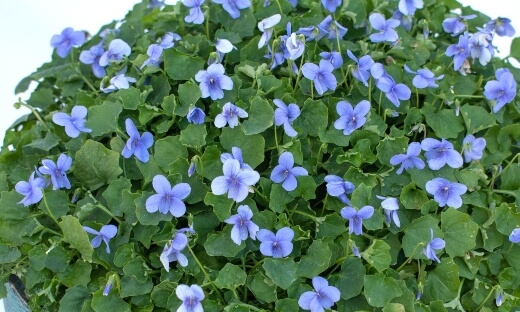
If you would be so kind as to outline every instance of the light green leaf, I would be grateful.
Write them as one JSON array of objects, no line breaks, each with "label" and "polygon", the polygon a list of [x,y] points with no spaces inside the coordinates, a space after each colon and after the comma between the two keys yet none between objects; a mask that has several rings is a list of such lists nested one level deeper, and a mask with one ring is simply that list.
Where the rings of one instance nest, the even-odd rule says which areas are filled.
[{"label": "light green leaf", "polygon": [[235,289],[240,286],[245,284],[247,276],[245,272],[239,267],[228,262],[219,272],[218,276],[215,280],[215,285],[220,288]]},{"label": "light green leaf", "polygon": [[273,109],[267,100],[263,99],[258,95],[251,100],[248,114],[248,118],[242,122],[243,131],[247,135],[256,134],[261,133],[273,125],[274,121],[274,111]]},{"label": "light green leaf", "polygon": [[93,247],[90,242],[89,238],[87,234],[84,230],[78,219],[74,217],[69,215],[70,216],[63,216],[61,221],[59,223],[60,226],[64,235],[63,238],[64,241],[70,244],[71,247],[77,249],[81,254],[83,259],[88,262],[92,262]]},{"label": "light green leaf", "polygon": [[441,213],[441,228],[444,233],[444,239],[446,243],[445,250],[452,257],[460,256],[462,257],[466,255],[466,252],[475,247],[478,229],[478,225],[472,220],[468,214],[453,209],[449,209]]},{"label": "light green leaf", "polygon": [[281,259],[267,258],[262,266],[264,269],[266,274],[275,284],[283,289],[287,289],[296,279],[297,265],[292,258],[283,258]]},{"label": "light green leaf", "polygon": [[402,293],[398,285],[394,279],[390,277],[387,277],[380,273],[374,275],[368,275],[364,277],[364,288],[365,296],[368,302],[371,306],[378,307],[383,307],[387,305],[392,299],[397,297],[401,295]]},{"label": "light green leaf", "polygon": [[88,117],[85,127],[92,129],[91,136],[96,137],[112,132],[116,131],[118,128],[118,120],[119,116],[123,109],[122,105],[118,102],[110,102],[106,101],[102,103],[104,104],[94,106],[89,108]]},{"label": "light green leaf", "polygon": [[95,190],[104,185],[109,183],[117,178],[123,171],[119,166],[119,154],[106,148],[101,143],[91,140],[87,140],[81,149],[77,152],[75,156],[74,176],[86,187]]}]

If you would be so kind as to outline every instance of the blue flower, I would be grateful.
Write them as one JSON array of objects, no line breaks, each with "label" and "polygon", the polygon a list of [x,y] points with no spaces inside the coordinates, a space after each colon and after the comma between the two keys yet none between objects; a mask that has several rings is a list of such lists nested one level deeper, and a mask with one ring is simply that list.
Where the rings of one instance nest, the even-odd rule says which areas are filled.
[{"label": "blue flower", "polygon": [[74,47],[81,46],[85,42],[86,36],[84,31],[74,31],[72,27],[67,27],[58,35],[54,35],[51,39],[51,46],[56,49],[57,54],[62,58],[65,58],[69,53],[73,46]]},{"label": "blue flower", "polygon": [[110,79],[110,85],[105,88],[102,84],[99,89],[105,93],[109,93],[120,89],[127,89],[130,87],[130,83],[135,83],[136,79],[132,77],[129,77],[125,75],[126,71],[126,67],[121,70],[121,71],[117,72],[115,76]]},{"label": "blue flower", "polygon": [[278,162],[280,164],[276,166],[272,171],[270,177],[271,180],[276,183],[282,183],[282,187],[287,191],[291,191],[297,188],[297,183],[296,176],[305,176],[309,174],[306,169],[302,167],[294,167],[294,160],[293,156],[291,152],[285,152],[280,155]]},{"label": "blue flower", "polygon": [[303,53],[305,48],[305,37],[302,35],[297,35],[296,33],[292,33],[286,40],[285,43],[287,54],[286,58],[291,60],[295,60],[299,58]]},{"label": "blue flower", "polygon": [[461,195],[466,193],[467,188],[464,184],[453,182],[443,178],[435,178],[425,183],[426,191],[434,196],[434,200],[439,203],[440,207],[448,206],[457,209],[461,207],[463,202],[461,196]]},{"label": "blue flower", "polygon": [[[394,80],[387,73],[384,67],[385,66],[380,63],[378,63],[374,62],[370,68],[370,73],[375,80],[377,81],[382,78],[384,77]],[[368,82],[368,77],[367,80]]]},{"label": "blue flower", "polygon": [[386,222],[391,225],[392,220],[393,220],[396,226],[400,228],[400,220],[397,212],[399,209],[399,204],[397,199],[393,197],[385,197],[377,195],[375,196],[382,201],[381,205],[384,210],[384,214],[386,218]]},{"label": "blue flower", "polygon": [[395,172],[399,175],[404,171],[414,167],[422,170],[425,166],[423,160],[418,157],[421,151],[421,144],[417,142],[413,142],[408,146],[406,154],[398,154],[393,156],[390,160],[390,164],[394,166],[401,164],[400,168]]},{"label": "blue flower", "polygon": [[441,249],[445,247],[445,242],[443,239],[439,238],[434,238],[433,235],[433,231],[430,227],[431,236],[431,240],[423,249],[423,253],[428,259],[433,260],[439,263],[441,262],[439,258],[437,256],[435,252],[435,250],[437,250]]},{"label": "blue flower", "polygon": [[199,87],[202,95],[200,96],[203,98],[211,97],[212,100],[222,99],[224,96],[223,90],[233,90],[233,81],[229,77],[225,75],[225,70],[222,64],[212,64],[205,70],[200,70],[195,76],[196,81],[200,82]]},{"label": "blue flower", "polygon": [[400,12],[405,15],[413,15],[417,9],[422,9],[424,5],[423,0],[400,0],[399,3],[398,7]]},{"label": "blue flower", "polygon": [[261,242],[260,247],[260,252],[265,256],[271,256],[274,258],[282,258],[288,256],[292,252],[293,246],[292,240],[294,236],[294,232],[291,228],[287,227],[283,227],[275,234],[269,230],[263,229],[259,230],[256,235],[257,239]]},{"label": "blue flower", "polygon": [[202,4],[206,1],[204,0],[182,0],[182,4],[187,7],[190,8],[190,14],[183,19],[188,23],[201,24],[204,22],[204,14],[201,9]]},{"label": "blue flower", "polygon": [[459,70],[470,55],[471,51],[469,44],[469,37],[467,33],[463,33],[465,34],[459,36],[459,40],[457,44],[453,44],[448,47],[446,51],[446,56],[454,56],[454,70]]},{"label": "blue flower", "polygon": [[343,207],[340,213],[342,217],[349,220],[349,233],[353,233],[357,235],[362,235],[362,220],[370,218],[374,212],[374,208],[367,205],[358,210],[350,206]]},{"label": "blue flower", "polygon": [[96,235],[96,236],[91,242],[92,247],[95,248],[99,247],[102,241],[104,241],[106,245],[106,253],[110,253],[109,241],[114,237],[116,236],[117,232],[117,227],[114,225],[104,225],[99,232],[89,227],[83,225],[83,229],[88,233]]},{"label": "blue flower", "polygon": [[463,143],[464,148],[463,151],[465,162],[469,163],[473,160],[480,160],[483,155],[483,151],[486,146],[486,140],[483,138],[477,138],[470,134],[464,138]]},{"label": "blue flower", "polygon": [[332,40],[342,39],[345,34],[347,33],[348,29],[339,24],[338,22],[333,20],[333,19],[329,14],[324,20],[317,25],[323,34],[323,35],[320,34],[319,39],[324,36],[324,34],[328,34],[328,39],[334,39]]},{"label": "blue flower", "polygon": [[187,116],[188,123],[189,122],[195,124],[203,124],[204,122],[205,116],[206,116],[203,110],[197,107],[192,107],[194,108],[191,108]]},{"label": "blue flower", "polygon": [[60,126],[64,126],[66,134],[71,138],[75,138],[79,136],[80,132],[90,133],[92,130],[85,127],[85,118],[87,115],[87,109],[83,106],[73,106],[70,116],[65,113],[59,112],[54,114],[52,118],[53,122]]},{"label": "blue flower", "polygon": [[15,186],[15,190],[20,194],[25,196],[19,203],[23,204],[24,206],[28,206],[32,204],[37,203],[43,198],[42,188],[44,188],[46,183],[44,179],[39,177],[35,178],[35,172],[33,172],[29,178],[28,182],[24,181],[19,181]]},{"label": "blue flower", "polygon": [[99,60],[99,65],[103,67],[109,65],[110,62],[118,61],[123,59],[125,57],[129,56],[131,52],[130,46],[124,41],[120,39],[115,39],[110,42],[108,50],[103,53]]},{"label": "blue flower", "polygon": [[343,64],[343,59],[340,53],[338,52],[333,51],[329,52],[322,52],[319,54],[322,58],[322,59],[326,60],[331,63],[335,70],[336,69],[340,69]]},{"label": "blue flower", "polygon": [[251,6],[251,4],[250,0],[213,0],[214,3],[222,4],[222,6],[229,14],[233,19],[236,19],[240,17],[240,10],[238,9],[245,9]]},{"label": "blue flower", "polygon": [[228,193],[228,197],[238,202],[242,201],[246,198],[249,191],[249,187],[257,183],[261,177],[255,170],[241,170],[239,161],[235,159],[227,159],[223,165],[223,176],[216,177],[211,184],[211,189],[214,195],[220,195]]},{"label": "blue flower", "polygon": [[503,18],[499,17],[497,18],[492,20],[487,23],[486,22],[485,29],[491,32],[495,31],[498,36],[504,36],[513,37],[515,34],[515,30],[513,26],[511,24],[511,20],[508,18]]},{"label": "blue flower", "polygon": [[307,63],[303,65],[302,70],[303,75],[308,79],[314,82],[314,86],[319,95],[321,95],[329,89],[333,91],[337,88],[337,82],[336,77],[331,73],[334,69],[331,63],[325,60],[320,60],[319,66],[315,64],[311,63]]},{"label": "blue flower", "polygon": [[240,108],[229,102],[223,106],[223,111],[215,117],[214,123],[215,127],[220,128],[225,127],[227,123],[231,129],[239,124],[238,118],[248,118],[248,113],[244,110]]},{"label": "blue flower", "polygon": [[[405,30],[409,32],[410,32],[412,27],[413,17],[412,15],[406,15],[402,13],[398,10],[396,10],[392,16],[392,18],[400,21],[400,26]],[[425,36],[427,39],[426,35]]]},{"label": "blue flower", "polygon": [[154,140],[152,134],[149,132],[144,132],[142,136],[141,136],[132,120],[129,118],[125,119],[126,131],[129,136],[129,138],[123,149],[121,153],[124,158],[129,158],[133,155],[135,155],[137,159],[144,163],[148,162],[149,158],[149,154],[148,150],[153,144]]},{"label": "blue flower", "polygon": [[92,65],[92,69],[94,74],[97,78],[102,78],[106,75],[106,71],[104,67],[99,64],[99,60],[104,53],[105,52],[102,46],[103,44],[103,40],[100,44],[93,46],[88,50],[82,51],[80,54],[79,59],[83,64]]},{"label": "blue flower", "polygon": [[466,27],[465,21],[476,17],[476,15],[472,14],[474,15],[461,16],[446,18],[442,23],[443,28],[445,32],[452,34],[452,36],[455,36],[465,31]]},{"label": "blue flower", "polygon": [[492,44],[492,38],[493,40],[492,34],[486,31],[481,29],[482,30],[474,34],[470,37],[469,44],[471,48],[471,52],[470,54],[473,59],[478,59],[480,64],[484,66],[489,62],[494,54],[494,48]]},{"label": "blue flower", "polygon": [[258,47],[259,49],[266,45],[267,43],[270,39],[272,35],[273,29],[273,27],[279,23],[281,19],[281,15],[280,14],[276,14],[272,16],[262,20],[257,24],[258,28],[262,33],[262,35],[258,43]]},{"label": "blue flower", "polygon": [[346,194],[351,194],[355,188],[354,184],[348,181],[346,181],[342,178],[338,176],[334,175],[328,175],[323,179],[326,183],[327,193],[331,196],[338,197],[341,202],[348,205],[350,204],[350,201]]},{"label": "blue flower", "polygon": [[318,40],[325,36],[328,32],[324,30],[317,26],[309,26],[307,27],[301,27],[297,32],[298,34],[302,34],[306,37],[306,41]]},{"label": "blue flower", "polygon": [[172,47],[175,45],[175,41],[178,41],[182,39],[181,36],[176,33],[170,32],[166,32],[160,41],[159,45],[164,49],[167,49]]},{"label": "blue flower", "polygon": [[182,304],[177,310],[177,312],[203,312],[203,308],[201,302],[205,296],[203,291],[201,287],[196,284],[189,286],[183,284],[179,284],[176,289],[176,296],[181,300]]},{"label": "blue flower", "polygon": [[146,209],[149,213],[153,213],[159,210],[160,213],[165,214],[169,212],[175,217],[181,217],[186,211],[186,207],[183,201],[191,192],[191,188],[189,184],[185,183],[176,184],[172,189],[170,182],[163,175],[155,175],[152,182],[154,190],[158,193],[149,197],[146,201]]},{"label": "blue flower", "polygon": [[336,302],[340,300],[340,292],[337,288],[333,286],[329,286],[328,281],[322,277],[316,276],[311,280],[315,291],[309,291],[302,293],[298,301],[298,305],[305,310],[309,310],[312,312],[322,312],[326,309],[330,309],[334,304]]},{"label": "blue flower", "polygon": [[404,68],[406,72],[412,74],[413,74],[417,75],[413,78],[412,83],[416,88],[421,89],[430,87],[433,88],[437,88],[436,80],[441,80],[444,76],[445,75],[441,75],[437,77],[436,78],[433,72],[426,68],[424,69],[420,69],[416,72],[412,70],[411,70],[405,63]]},{"label": "blue flower", "polygon": [[398,33],[393,29],[400,25],[400,21],[395,19],[389,18],[391,19],[386,20],[382,14],[378,13],[374,13],[369,16],[369,20],[371,25],[374,29],[379,31],[379,33],[375,33],[369,36],[371,41],[375,43],[378,42],[382,42],[386,41],[390,42],[394,42],[398,40]]},{"label": "blue flower", "polygon": [[50,175],[54,191],[55,190],[63,188],[70,189],[71,185],[67,177],[66,172],[72,165],[72,158],[62,153],[58,158],[56,165],[52,160],[46,159],[42,161],[43,166],[40,167],[39,170],[42,174]]},{"label": "blue flower", "polygon": [[160,65],[161,61],[161,57],[163,52],[163,48],[158,44],[152,44],[148,47],[147,51],[147,55],[150,57],[144,61],[140,68],[142,69],[144,67],[148,65],[154,66],[157,67]]},{"label": "blue flower", "polygon": [[238,147],[232,147],[232,154],[228,153],[222,153],[220,158],[222,163],[224,164],[228,159],[234,159],[238,161],[240,166],[240,169],[245,170],[253,170],[252,167],[247,164],[243,161],[242,150]]},{"label": "blue flower", "polygon": [[336,10],[338,6],[342,4],[342,0],[321,0],[321,2],[324,8],[328,10],[329,12],[334,13]]},{"label": "blue flower", "polygon": [[229,40],[225,39],[217,39],[215,45],[216,50],[220,53],[223,54],[224,54],[231,52],[234,48],[235,50],[237,49]]},{"label": "blue flower", "polygon": [[334,128],[338,130],[343,130],[343,134],[348,135],[352,134],[355,130],[361,128],[366,122],[366,116],[370,110],[370,103],[366,100],[362,100],[353,108],[351,104],[345,101],[341,101],[337,103],[336,108],[337,113],[341,116],[334,123]]},{"label": "blue flower", "polygon": [[385,93],[387,99],[398,108],[400,105],[400,100],[408,100],[411,95],[411,91],[409,87],[404,84],[400,83],[396,83],[390,76],[387,75],[380,78],[377,82],[377,86],[381,91]]},{"label": "blue flower", "polygon": [[462,157],[453,147],[452,143],[444,139],[440,141],[430,138],[425,138],[421,143],[421,148],[426,151],[425,156],[427,160],[429,167],[433,170],[438,170],[447,164],[453,168],[458,168],[462,167],[463,163]]},{"label": "blue flower", "polygon": [[499,292],[497,297],[496,298],[495,302],[497,307],[500,307],[502,305],[503,301],[503,297],[502,292]]},{"label": "blue flower", "polygon": [[[364,85],[368,87],[368,80],[370,77],[370,71],[374,63],[373,59],[368,55],[362,57],[358,60],[350,50],[347,50],[347,54],[349,58],[356,62],[356,66],[352,69],[352,73],[355,78],[359,81],[361,81]],[[378,79],[381,77],[377,78]]]},{"label": "blue flower", "polygon": [[357,256],[355,257],[361,258],[361,255],[359,250],[357,246],[353,244],[351,246],[351,250],[354,256]]},{"label": "blue flower", "polygon": [[513,243],[520,243],[520,228],[515,228],[511,233],[509,237],[510,242]]},{"label": "blue flower", "polygon": [[234,225],[231,232],[231,239],[238,245],[249,236],[254,240],[256,239],[256,235],[260,228],[250,219],[253,217],[253,213],[250,208],[246,205],[240,205],[237,210],[238,213],[229,217],[229,218],[223,221],[226,223]]},{"label": "blue flower", "polygon": [[492,80],[487,82],[484,89],[484,93],[485,97],[489,100],[495,100],[496,102],[493,108],[493,112],[496,113],[503,107],[508,103],[514,100],[516,94],[516,90],[517,84],[513,76],[509,70],[505,68],[496,69],[496,73],[495,73],[497,80]]},{"label": "blue flower", "polygon": [[169,262],[177,261],[182,267],[186,267],[188,265],[188,261],[186,257],[181,251],[186,247],[188,243],[188,239],[186,235],[178,231],[170,242],[170,243],[165,245],[162,252],[160,256],[160,260],[164,267],[168,273],[170,268]]},{"label": "blue flower", "polygon": [[274,113],[274,122],[276,126],[284,125],[284,130],[287,136],[291,137],[295,137],[298,133],[294,129],[291,124],[294,120],[300,116],[300,108],[296,104],[292,103],[287,105],[279,99],[274,99],[273,101],[277,108]]}]

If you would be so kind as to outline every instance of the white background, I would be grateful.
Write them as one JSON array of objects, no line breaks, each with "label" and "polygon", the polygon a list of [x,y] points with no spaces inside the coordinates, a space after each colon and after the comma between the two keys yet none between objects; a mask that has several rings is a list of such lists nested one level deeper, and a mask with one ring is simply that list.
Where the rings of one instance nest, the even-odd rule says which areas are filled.
[{"label": "white background", "polygon": [[[85,30],[92,34],[96,34],[101,26],[106,24],[115,19],[122,19],[138,0],[90,0],[86,1],[72,0],[20,0],[14,1],[2,0],[0,11],[0,37],[2,41],[0,52],[0,142],[2,142],[6,129],[19,117],[29,111],[24,108],[17,110],[12,106],[20,96],[25,101],[30,93],[14,96],[14,89],[19,81],[30,74],[44,63],[51,60],[52,49],[49,42],[53,34],[59,34],[65,27],[72,27],[76,30]],[[501,17],[507,17],[511,18],[518,35],[520,35],[520,19],[516,17],[520,5],[516,1],[508,0],[463,0],[464,5],[470,5],[475,9],[483,12],[492,18]],[[502,56],[507,56],[509,52],[510,38],[497,37],[493,42],[498,46]],[[0,304],[0,312],[4,310]]]}]

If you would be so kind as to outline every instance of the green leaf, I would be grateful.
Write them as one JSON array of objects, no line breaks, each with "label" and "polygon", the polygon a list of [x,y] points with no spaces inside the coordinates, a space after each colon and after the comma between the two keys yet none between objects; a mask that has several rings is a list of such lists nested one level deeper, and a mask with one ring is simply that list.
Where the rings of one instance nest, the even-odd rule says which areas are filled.
[{"label": "green leaf", "polygon": [[377,152],[377,157],[381,164],[386,165],[390,165],[390,160],[394,155],[401,154],[405,154],[408,147],[408,138],[404,137],[396,138],[386,137],[381,141],[376,148]]},{"label": "green leaf", "polygon": [[497,230],[504,235],[509,236],[514,229],[520,225],[520,213],[517,213],[513,208],[513,207],[505,203],[501,203],[503,204],[495,208],[495,222]]},{"label": "green leaf", "polygon": [[369,201],[371,197],[372,187],[366,185],[362,183],[362,184],[358,185],[353,192],[351,198],[351,205],[356,208],[359,209],[369,204]]},{"label": "green leaf", "polygon": [[450,258],[443,258],[442,263],[437,264],[435,268],[427,274],[424,291],[422,299],[426,302],[440,300],[444,302],[448,302],[457,297],[458,291],[460,285],[459,274],[459,268]]},{"label": "green leaf", "polygon": [[404,312],[406,311],[404,305],[403,305],[399,303],[390,303],[384,307],[382,311],[385,312]]},{"label": "green leaf", "polygon": [[221,222],[225,220],[231,216],[231,208],[233,207],[234,201],[228,198],[224,195],[217,196],[210,192],[208,192],[204,199],[204,204],[208,205],[213,207],[213,212]]},{"label": "green leaf", "polygon": [[85,127],[92,129],[92,132],[89,134],[93,137],[97,137],[111,132],[115,132],[118,128],[118,123],[117,123],[119,116],[123,109],[122,105],[118,102],[110,102],[106,101],[102,103],[104,104],[94,106],[89,108],[88,117]]},{"label": "green leaf", "polygon": [[368,275],[364,277],[364,290],[365,296],[368,302],[371,306],[378,307],[385,307],[392,299],[397,297],[402,294],[401,290],[395,280],[391,277],[387,277],[380,273],[374,275]]},{"label": "green leaf", "polygon": [[49,88],[41,88],[41,89],[34,91],[27,102],[30,106],[43,109],[47,109],[50,105],[54,103],[54,99],[53,90]]},{"label": "green leaf", "polygon": [[254,168],[264,161],[264,156],[265,140],[263,136],[258,134],[250,135],[245,135],[239,126],[232,129],[227,127],[222,129],[222,133],[220,136],[220,142],[226,151],[231,151],[232,147],[237,147],[241,148],[244,162],[248,164],[253,168]]},{"label": "green leaf", "polygon": [[[70,201],[67,193],[61,190],[52,190],[54,191],[44,193],[44,200],[40,203],[39,208],[46,213],[53,216],[58,219],[63,216],[67,214],[69,210],[69,205]],[[50,214],[49,214],[48,209],[50,209]]]},{"label": "green leaf", "polygon": [[155,306],[157,307],[168,308],[168,299],[171,297],[176,297],[175,291],[177,284],[167,280],[164,280],[153,288],[151,295],[153,301]]},{"label": "green leaf", "polygon": [[119,154],[104,147],[103,144],[91,140],[87,140],[80,150],[76,153],[75,157],[74,176],[86,187],[95,190],[104,185],[109,183],[117,178],[123,171],[119,166]]},{"label": "green leaf", "polygon": [[[215,234],[210,234],[207,239],[204,245],[206,252],[209,256],[216,256],[235,257],[241,250],[245,248],[245,244],[243,241],[241,245],[235,244],[231,239],[231,226],[226,226],[223,232]],[[222,247],[225,246],[225,248]]]},{"label": "green leaf", "polygon": [[239,267],[228,262],[219,272],[218,276],[215,280],[215,285],[220,288],[232,289],[232,290],[237,288],[240,286],[245,284],[247,276],[245,272]]},{"label": "green leaf", "polygon": [[88,236],[84,230],[78,219],[72,216],[63,216],[61,221],[59,223],[63,233],[63,240],[68,243],[69,243],[71,247],[77,249],[81,254],[83,259],[88,262],[92,262],[93,249]]},{"label": "green leaf", "polygon": [[21,253],[20,252],[17,248],[13,247],[9,247],[4,245],[0,245],[0,264],[12,263],[14,262],[21,257]]},{"label": "green leaf", "polygon": [[47,252],[47,256],[44,263],[46,268],[47,268],[53,272],[56,273],[64,272],[68,267],[69,261],[69,256],[70,256],[64,248],[60,246],[56,246]]},{"label": "green leaf", "polygon": [[415,183],[412,182],[404,187],[403,188],[399,200],[403,206],[407,209],[417,210],[421,209],[421,206],[428,201],[428,197],[425,191],[419,190],[415,188]]},{"label": "green leaf", "polygon": [[199,70],[203,70],[205,63],[202,59],[195,57],[189,56],[185,54],[181,53],[174,49],[168,49],[163,52],[164,60],[164,64],[165,70],[169,77],[174,80],[190,80],[197,74]]},{"label": "green leaf", "polygon": [[407,258],[411,256],[416,259],[419,257],[426,258],[422,254],[422,248],[418,245],[422,243],[424,247],[429,243],[431,239],[430,228],[434,230],[434,237],[440,237],[435,233],[439,233],[438,226],[437,227],[438,221],[430,215],[427,215],[414,220],[404,229],[405,234],[402,241],[403,250]]},{"label": "green leaf", "polygon": [[202,156],[200,159],[202,163],[202,167],[197,163],[197,173],[206,178],[213,181],[214,178],[223,174],[223,165],[220,158],[222,153],[218,147],[214,145],[206,146],[206,147]]},{"label": "green leaf", "polygon": [[336,213],[329,214],[325,217],[324,221],[317,225],[316,234],[316,238],[323,238],[328,237],[335,238],[340,235],[344,233],[346,228],[345,223],[346,220]]},{"label": "green leaf", "polygon": [[154,149],[155,151],[154,156],[157,163],[163,171],[167,172],[170,164],[174,162],[176,159],[181,158],[185,159],[189,157],[188,156],[187,148],[182,144],[179,136],[170,136],[157,140],[154,145]]},{"label": "green leaf", "polygon": [[200,148],[206,144],[205,140],[207,135],[206,129],[204,124],[200,125],[190,124],[185,129],[180,132],[180,142],[185,145],[196,148]]},{"label": "green leaf", "polygon": [[248,135],[261,133],[273,125],[274,121],[274,111],[268,101],[256,95],[251,101],[247,119],[242,122],[242,126],[245,134]]},{"label": "green leaf", "polygon": [[455,139],[464,129],[460,116],[456,116],[454,109],[446,109],[444,108],[438,112],[436,112],[432,105],[425,105],[421,110],[426,119],[426,123],[432,128],[436,135],[440,138],[450,139]]},{"label": "green leaf", "polygon": [[129,305],[125,301],[121,299],[119,294],[115,291],[112,291],[106,296],[103,295],[103,290],[102,288],[93,295],[91,305],[92,309],[96,312],[116,311],[121,312],[130,312],[131,310]]},{"label": "green leaf", "polygon": [[275,212],[280,213],[284,211],[285,207],[286,204],[290,202],[295,198],[289,194],[281,185],[282,184],[272,184],[271,189],[269,200],[269,208]]},{"label": "green leaf", "polygon": [[316,183],[312,177],[310,176],[300,176],[296,178],[297,180],[297,188],[289,193],[289,195],[295,198],[301,197],[307,200],[315,199],[316,197]]},{"label": "green leaf", "polygon": [[130,190],[131,186],[132,186],[131,181],[120,176],[117,180],[113,180],[102,194],[103,198],[107,201],[108,206],[113,214],[117,216],[122,216],[123,212],[122,212],[120,207],[123,202],[123,190]]},{"label": "green leaf", "polygon": [[467,133],[474,134],[480,131],[491,127],[496,124],[496,120],[494,116],[487,111],[482,107],[474,105],[466,104],[461,107],[460,110],[463,118],[466,125]]},{"label": "green leaf", "polygon": [[270,280],[264,275],[260,272],[258,272],[248,279],[247,285],[255,297],[266,302],[277,302],[277,294],[276,290],[277,286]]},{"label": "green leaf", "polygon": [[520,61],[520,38],[514,38],[511,43],[510,52],[510,56],[514,57],[516,60]]},{"label": "green leaf", "polygon": [[297,265],[292,258],[285,258],[281,259],[267,258],[264,262],[262,266],[264,269],[266,274],[275,284],[283,289],[287,289],[296,279],[296,274],[298,266]]},{"label": "green leaf", "polygon": [[53,132],[48,132],[45,137],[44,139],[37,139],[32,141],[31,143],[24,146],[24,152],[30,148],[35,149],[42,150],[47,152],[58,145],[60,141],[60,138],[52,133]]},{"label": "green leaf", "polygon": [[444,233],[444,239],[446,243],[445,250],[452,257],[461,256],[465,256],[467,251],[468,251],[475,247],[478,228],[478,224],[473,221],[468,214],[453,209],[449,209],[441,213],[441,228]]},{"label": "green leaf", "polygon": [[200,98],[202,94],[198,85],[197,85],[192,82],[188,81],[188,82],[179,85],[178,90],[179,99],[180,105],[176,105],[174,112],[175,114],[183,117],[187,115],[189,111],[189,108],[194,106],[195,104]]},{"label": "green leaf", "polygon": [[320,129],[326,129],[328,122],[328,109],[326,105],[321,101],[315,101],[311,99],[307,99],[302,107],[300,116],[293,122],[293,126],[300,128],[302,131],[301,136],[305,136],[308,134],[311,136],[318,136]]},{"label": "green leaf", "polygon": [[139,282],[135,276],[128,275],[124,275],[121,279],[121,298],[133,297],[142,295],[147,294],[151,292],[153,287],[153,283],[151,279],[147,278],[145,282]]},{"label": "green leaf", "polygon": [[300,277],[304,277],[311,278],[317,276],[328,268],[330,259],[332,255],[332,251],[327,243],[321,240],[314,240],[307,250],[307,253],[303,256],[298,264],[298,268],[296,274]]},{"label": "green leaf", "polygon": [[364,278],[366,274],[366,270],[363,264],[362,260],[356,257],[349,257],[343,262],[342,267],[339,278],[335,285],[340,291],[341,298],[345,300],[355,297],[360,294],[362,289],[364,285]]},{"label": "green leaf", "polygon": [[298,302],[296,299],[284,298],[285,299],[277,300],[275,306],[275,311],[278,312],[298,312],[299,310]]},{"label": "green leaf", "polygon": [[381,240],[375,239],[372,243],[366,250],[361,253],[362,257],[379,272],[383,272],[385,270],[390,266],[392,258],[390,252],[391,247],[385,242]]},{"label": "green leaf", "polygon": [[87,287],[88,283],[91,281],[90,274],[91,276],[92,266],[88,263],[80,260],[75,263],[71,268],[70,266],[63,272],[58,274],[58,278],[61,283],[68,287],[73,287],[79,285]]},{"label": "green leaf", "polygon": [[81,311],[85,301],[90,298],[90,293],[86,287],[80,286],[75,286],[67,289],[65,294],[60,301],[59,308],[58,312]]},{"label": "green leaf", "polygon": [[145,262],[141,256],[138,256],[133,258],[125,264],[123,268],[123,273],[124,271],[125,275],[135,277],[138,283],[143,283],[147,281],[149,272],[146,271],[147,266]]},{"label": "green leaf", "polygon": [[173,216],[169,211],[165,214],[158,211],[151,213],[146,210],[146,200],[153,194],[149,192],[143,192],[141,196],[135,200],[135,204],[136,214],[137,218],[142,225],[158,225],[162,221],[171,221]]}]

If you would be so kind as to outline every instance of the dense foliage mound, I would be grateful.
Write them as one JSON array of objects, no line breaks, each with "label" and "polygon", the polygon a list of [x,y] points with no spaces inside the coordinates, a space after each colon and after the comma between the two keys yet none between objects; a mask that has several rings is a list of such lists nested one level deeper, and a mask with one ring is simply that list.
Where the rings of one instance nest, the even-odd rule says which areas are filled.
[{"label": "dense foliage mound", "polygon": [[[519,163],[520,117],[516,94],[520,71],[495,56],[494,37],[515,35],[508,18],[493,19],[451,0],[350,1],[274,0],[184,0],[172,6],[156,1],[138,3],[123,21],[111,23],[94,36],[69,28],[51,38],[54,59],[20,82],[15,92],[24,92],[32,81],[38,84],[26,102],[18,102],[32,111],[14,123],[6,134],[0,156],[0,259],[3,282],[13,273],[23,281],[30,308],[40,311],[324,311],[510,311],[520,305],[520,167]],[[514,40],[510,57],[520,58],[520,42]]]}]

